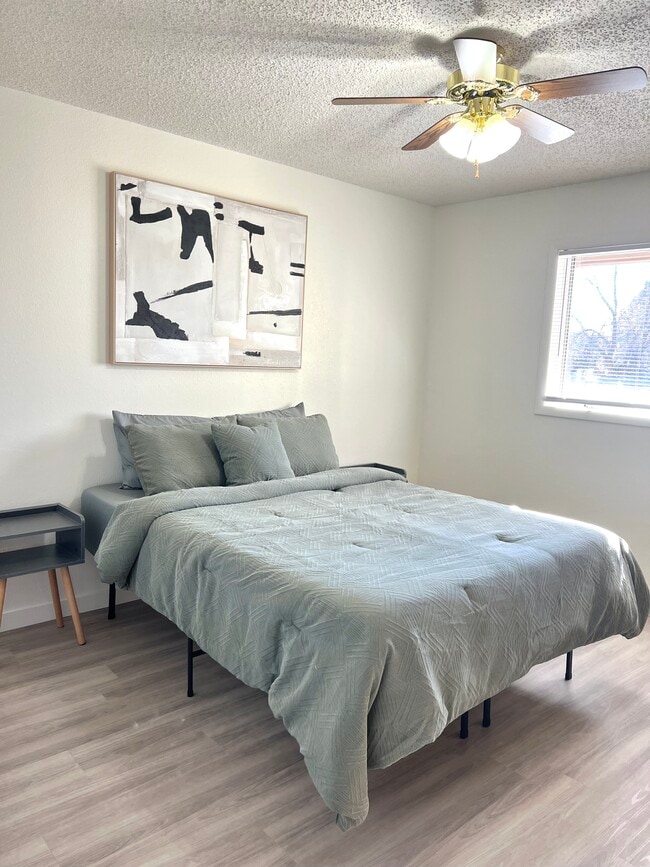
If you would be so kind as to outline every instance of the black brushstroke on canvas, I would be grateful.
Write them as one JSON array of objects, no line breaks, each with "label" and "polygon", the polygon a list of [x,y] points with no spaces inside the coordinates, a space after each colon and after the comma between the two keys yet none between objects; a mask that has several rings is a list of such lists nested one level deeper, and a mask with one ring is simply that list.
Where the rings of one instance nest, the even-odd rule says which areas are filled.
[{"label": "black brushstroke on canvas", "polygon": [[304,263],[292,262],[290,262],[290,266],[295,268],[299,268],[304,269]]},{"label": "black brushstroke on canvas", "polygon": [[261,352],[259,351],[255,351],[245,350],[243,353],[244,355],[254,357],[261,357]]},{"label": "black brushstroke on canvas", "polygon": [[298,276],[302,277],[306,276],[301,272],[291,271],[289,272],[290,276]]},{"label": "black brushstroke on canvas", "polygon": [[196,208],[189,212],[183,205],[178,205],[177,210],[181,219],[182,229],[180,259],[189,259],[199,237],[203,238],[207,250],[214,263],[214,255],[212,241],[210,217],[207,211]]},{"label": "black brushstroke on canvas", "polygon": [[188,340],[187,334],[180,328],[178,324],[151,310],[148,302],[143,292],[139,291],[132,294],[137,304],[137,308],[136,312],[132,318],[126,321],[126,325],[146,326],[151,327],[156,337],[166,339]]},{"label": "black brushstroke on canvas", "polygon": [[252,243],[248,245],[250,250],[249,263],[249,269],[252,273],[263,274],[264,270],[263,266],[260,262],[255,259]]},{"label": "black brushstroke on canvas", "polygon": [[172,209],[168,207],[157,212],[147,213],[141,213],[141,197],[131,196],[132,210],[132,214],[129,220],[140,224],[154,223],[172,218]]},{"label": "black brushstroke on canvas", "polygon": [[215,214],[215,219],[219,221],[223,221],[224,219],[224,214],[222,213],[219,213]]},{"label": "black brushstroke on canvas", "polygon": [[123,191],[137,187],[135,183],[122,183],[120,186],[120,190]]},{"label": "black brushstroke on canvas", "polygon": [[265,227],[250,222],[246,220],[240,220],[237,225],[249,234],[249,249],[250,253],[249,258],[249,269],[251,273],[262,274],[264,273],[263,265],[255,259],[252,243],[252,235],[265,235]]},{"label": "black brushstroke on canvas", "polygon": [[257,310],[249,311],[248,315],[264,315],[287,316],[296,316],[302,314],[302,310],[299,307],[294,309],[278,310]]},{"label": "black brushstroke on canvas", "polygon": [[198,282],[173,291],[151,301],[152,304],[163,300],[185,294],[193,293],[199,291],[213,287],[213,282],[209,280],[207,281]]},{"label": "black brushstroke on canvas", "polygon": [[265,235],[265,228],[259,225],[251,223],[245,220],[241,220],[238,222],[238,226],[246,231],[249,234],[249,238],[252,242],[252,234],[261,235]]},{"label": "black brushstroke on canvas", "polygon": [[224,207],[223,203],[218,201],[214,201],[214,207],[218,209],[223,209]]}]

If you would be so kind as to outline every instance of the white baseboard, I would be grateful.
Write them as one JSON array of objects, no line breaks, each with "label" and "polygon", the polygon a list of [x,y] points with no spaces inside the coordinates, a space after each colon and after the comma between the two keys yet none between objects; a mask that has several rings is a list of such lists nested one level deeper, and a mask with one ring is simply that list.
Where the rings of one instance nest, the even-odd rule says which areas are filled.
[{"label": "white baseboard", "polygon": [[[12,610],[5,610],[2,617],[2,624],[0,631],[3,632],[43,622],[54,621],[54,614],[51,601]],[[96,590],[76,596],[78,607],[81,613],[108,607],[108,585],[101,585]],[[118,589],[116,600],[118,604],[135,600],[137,597],[131,592]],[[69,615],[69,608],[62,592],[61,600],[64,617]]]}]

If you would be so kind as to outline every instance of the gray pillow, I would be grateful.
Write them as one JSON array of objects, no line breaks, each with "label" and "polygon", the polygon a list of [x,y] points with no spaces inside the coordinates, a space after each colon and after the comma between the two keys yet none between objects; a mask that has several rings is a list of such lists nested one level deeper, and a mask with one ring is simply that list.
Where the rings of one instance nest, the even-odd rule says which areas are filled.
[{"label": "gray pillow", "polygon": [[[140,414],[134,413],[127,413],[113,410],[114,430],[118,451],[120,455],[122,466],[122,487],[140,489],[142,486],[129,445],[127,435],[127,428],[134,424],[145,424],[153,426],[183,426],[192,425],[202,422],[218,421],[235,423],[238,417],[234,415],[219,417],[206,417]],[[261,413],[241,415],[240,418],[245,419],[250,417],[305,416],[304,404],[300,403],[295,406],[279,410],[267,411]]]},{"label": "gray pillow", "polygon": [[157,425],[135,424],[128,427],[127,438],[145,494],[150,495],[166,491],[200,487],[225,485],[226,481],[223,466],[212,437],[210,420],[191,425]]},{"label": "gray pillow", "polygon": [[260,481],[293,478],[294,476],[275,421],[269,421],[256,427],[240,426],[236,424],[212,424],[212,435],[222,460],[228,485],[242,485]]},{"label": "gray pillow", "polygon": [[[305,411],[304,404],[302,402],[294,406],[278,410],[265,411],[256,413],[238,414],[236,418],[237,423],[245,424],[247,420],[258,419],[277,420],[278,418],[293,417],[305,417]],[[212,420],[216,422],[225,421],[230,421],[233,417],[224,417],[223,419],[215,418]]]},{"label": "gray pillow", "polygon": [[[284,418],[276,419],[278,429],[295,477],[332,469],[339,468],[339,460],[335,449],[327,420],[324,415],[319,414],[301,418]],[[246,426],[259,426],[268,422],[262,418],[249,418],[243,422],[238,418],[239,422]]]}]

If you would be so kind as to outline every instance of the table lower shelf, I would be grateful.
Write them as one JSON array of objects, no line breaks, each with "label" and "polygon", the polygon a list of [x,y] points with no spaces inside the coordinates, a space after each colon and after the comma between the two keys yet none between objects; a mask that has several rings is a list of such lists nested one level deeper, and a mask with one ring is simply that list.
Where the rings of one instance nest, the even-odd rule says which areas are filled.
[{"label": "table lower shelf", "polygon": [[82,563],[77,551],[72,550],[68,547],[59,543],[9,551],[0,552],[0,579],[14,577]]}]

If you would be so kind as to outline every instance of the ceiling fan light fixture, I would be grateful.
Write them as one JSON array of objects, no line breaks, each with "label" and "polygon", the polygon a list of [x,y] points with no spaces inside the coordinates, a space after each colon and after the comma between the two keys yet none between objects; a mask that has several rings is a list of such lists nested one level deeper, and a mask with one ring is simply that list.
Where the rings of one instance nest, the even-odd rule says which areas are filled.
[{"label": "ceiling fan light fixture", "polygon": [[403,152],[421,151],[439,142],[443,149],[452,156],[474,163],[475,177],[479,178],[479,164],[492,160],[514,147],[523,131],[541,143],[549,145],[561,142],[572,135],[574,130],[524,106],[511,104],[514,99],[528,102],[640,90],[647,85],[647,73],[640,67],[634,66],[521,84],[518,69],[502,63],[504,51],[491,40],[468,36],[454,39],[453,43],[459,67],[449,75],[445,96],[365,97],[334,98],[333,104],[361,105],[390,104],[449,104],[457,106],[458,110],[439,119],[402,147]]},{"label": "ceiling fan light fixture", "polygon": [[443,135],[439,140],[441,145],[450,155],[474,163],[484,163],[492,160],[514,147],[521,135],[521,130],[508,122],[501,114],[494,114],[487,118],[463,118],[454,124],[451,130]]}]

